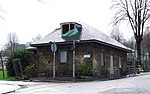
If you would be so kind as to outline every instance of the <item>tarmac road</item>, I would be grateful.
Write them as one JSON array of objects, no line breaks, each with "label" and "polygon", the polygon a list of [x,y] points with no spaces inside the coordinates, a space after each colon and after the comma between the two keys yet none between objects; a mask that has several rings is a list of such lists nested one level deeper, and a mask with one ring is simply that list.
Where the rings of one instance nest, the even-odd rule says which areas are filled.
[{"label": "tarmac road", "polygon": [[[101,81],[83,82],[67,82],[63,83],[47,82],[14,82],[16,83],[11,82],[12,85],[20,85],[25,87],[15,90],[15,92],[11,92],[10,94],[150,94],[150,72],[146,72],[148,73],[143,73],[138,76],[134,77],[130,77],[121,79],[105,81]],[[1,85],[1,80],[0,83]],[[7,83],[6,81],[5,83]]]}]

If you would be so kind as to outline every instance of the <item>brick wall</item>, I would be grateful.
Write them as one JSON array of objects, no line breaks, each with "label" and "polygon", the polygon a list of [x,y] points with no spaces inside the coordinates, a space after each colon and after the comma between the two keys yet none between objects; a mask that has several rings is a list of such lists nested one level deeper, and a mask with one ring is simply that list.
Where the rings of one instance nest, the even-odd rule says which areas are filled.
[{"label": "brick wall", "polygon": [[[110,59],[110,55],[113,55],[114,57],[114,69],[117,70],[119,65],[118,62],[118,56],[121,56],[122,58],[122,68],[123,72],[126,72],[126,52],[109,47],[101,45],[97,43],[76,43],[76,62],[77,64],[82,63],[87,63],[91,65],[92,69],[92,76],[95,77],[101,77],[102,71],[101,73],[102,69],[105,70],[107,70],[109,73]],[[64,76],[68,76],[72,77],[72,68],[73,56],[72,54],[73,48],[72,44],[65,45],[61,44],[61,46],[59,43],[56,53],[56,76],[59,77]],[[39,68],[38,66],[39,73],[37,74],[41,75],[44,75],[50,77],[52,77],[53,54],[49,47],[48,46],[46,47],[38,47],[37,53],[38,57],[38,58],[34,60],[38,60]],[[67,51],[67,62],[65,63],[60,63],[60,52],[62,51]],[[104,62],[105,62],[104,66],[101,66],[100,61],[100,53],[103,52],[104,52],[105,59]],[[85,54],[90,54],[90,56],[89,60],[86,60],[84,57]],[[115,73],[115,75],[119,75],[117,74]],[[77,66],[76,67],[77,69]],[[108,75],[109,77],[109,74]]]}]

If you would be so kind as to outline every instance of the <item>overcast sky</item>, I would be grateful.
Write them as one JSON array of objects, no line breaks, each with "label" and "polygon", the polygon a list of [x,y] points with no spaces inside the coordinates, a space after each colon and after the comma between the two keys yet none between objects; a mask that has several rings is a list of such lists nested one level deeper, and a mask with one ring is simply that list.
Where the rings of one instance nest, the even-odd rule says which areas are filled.
[{"label": "overcast sky", "polygon": [[[4,20],[0,19],[0,47],[2,47],[7,41],[7,37],[10,32],[14,32],[18,35],[19,43],[24,43],[32,41],[32,38],[38,35],[39,34],[43,36],[43,37],[54,30],[54,29],[59,27],[60,23],[68,21],[77,21],[85,23],[95,27],[96,28],[108,35],[109,35],[111,31],[111,27],[109,24],[113,15],[111,9],[110,10],[112,0],[0,0],[0,8],[4,11],[0,11],[0,15],[1,15],[6,19]],[[122,33],[125,35],[129,35],[130,31],[127,31]],[[127,38],[126,36],[124,37]]]}]

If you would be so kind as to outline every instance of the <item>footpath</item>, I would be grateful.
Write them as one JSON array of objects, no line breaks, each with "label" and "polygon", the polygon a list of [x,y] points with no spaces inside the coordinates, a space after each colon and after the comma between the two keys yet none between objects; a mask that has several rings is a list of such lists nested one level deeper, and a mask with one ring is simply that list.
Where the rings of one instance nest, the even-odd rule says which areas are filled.
[{"label": "footpath", "polygon": [[21,87],[19,85],[15,85],[7,83],[0,83],[0,94],[7,94],[8,93],[15,92],[15,90],[17,90]]},{"label": "footpath", "polygon": [[[57,82],[57,79],[56,81],[52,81],[48,79],[35,79],[37,80],[33,79],[33,81],[26,81],[28,82],[24,81],[4,81],[0,80],[0,94],[6,94],[15,92],[15,91],[25,87],[28,86],[32,86],[44,84],[44,82],[50,82],[59,83],[64,82],[62,83],[67,82],[69,81],[64,81],[67,79],[64,79],[62,80],[61,78],[61,82],[59,78]],[[144,72],[146,73],[142,73],[138,75],[135,76],[139,76],[150,75],[150,72]],[[127,77],[125,78],[131,77],[131,75]],[[81,81],[76,81],[79,82]],[[135,77],[134,75],[133,77]],[[71,82],[70,80],[69,82]]]}]

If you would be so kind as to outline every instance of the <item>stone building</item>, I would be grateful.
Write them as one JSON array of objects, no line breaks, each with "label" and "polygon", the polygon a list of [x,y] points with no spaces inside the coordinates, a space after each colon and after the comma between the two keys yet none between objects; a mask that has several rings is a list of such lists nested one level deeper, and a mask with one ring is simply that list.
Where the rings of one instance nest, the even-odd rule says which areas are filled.
[{"label": "stone building", "polygon": [[[60,24],[60,28],[57,28],[42,39],[40,40],[36,43],[31,44],[32,47],[36,47],[36,52],[32,61],[32,62],[36,64],[38,77],[39,76],[54,77],[54,75],[57,77],[77,77],[82,75],[86,76],[86,75],[97,78],[106,77],[114,78],[118,78],[126,74],[127,66],[126,68],[127,60],[127,53],[131,52],[131,49],[130,49],[116,41],[112,39],[95,28],[85,24],[82,24],[74,22],[65,22]],[[57,46],[57,48],[55,54],[55,63],[53,62],[54,58],[54,54],[51,49],[51,46],[54,42]],[[87,73],[85,72],[90,72],[92,73]]]}]

